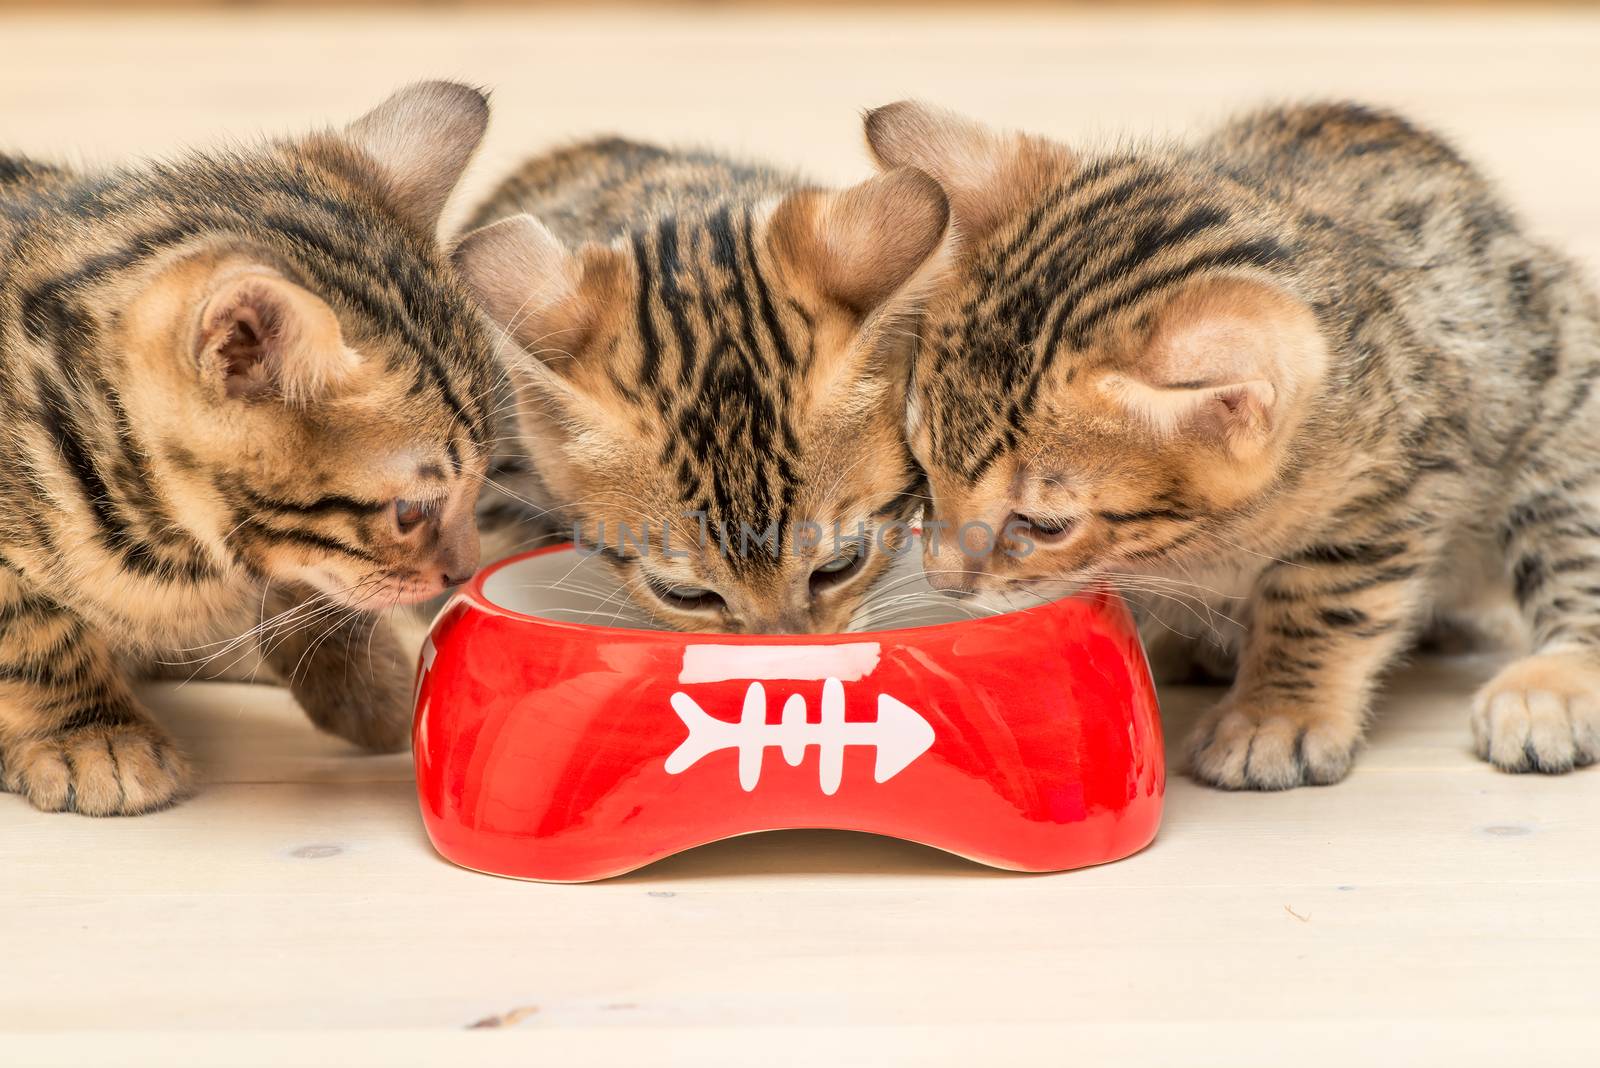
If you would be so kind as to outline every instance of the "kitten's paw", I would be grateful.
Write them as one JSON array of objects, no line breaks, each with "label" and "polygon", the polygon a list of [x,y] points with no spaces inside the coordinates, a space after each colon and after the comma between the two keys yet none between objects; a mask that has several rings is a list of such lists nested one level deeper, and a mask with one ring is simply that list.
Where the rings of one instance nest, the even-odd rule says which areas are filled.
[{"label": "kitten's paw", "polygon": [[1477,755],[1504,771],[1562,773],[1600,760],[1600,659],[1577,653],[1531,655],[1509,665],[1479,691],[1473,701],[1471,725]]},{"label": "kitten's paw", "polygon": [[409,746],[412,722],[413,664],[402,652],[399,643],[386,627],[371,635],[356,634],[341,643],[329,642],[295,677],[290,687],[309,719],[320,729],[376,754],[403,751]]},{"label": "kitten's paw", "polygon": [[1199,781],[1227,789],[1279,790],[1305,785],[1324,785],[1338,782],[1348,774],[1359,737],[1359,723],[1354,717],[1332,712],[1276,707],[1228,697],[1206,714],[1196,726],[1189,745],[1189,772]]},{"label": "kitten's paw", "polygon": [[389,753],[402,751],[409,745],[412,723],[411,686],[396,679],[368,679],[368,686],[362,689],[333,685],[308,685],[296,689],[296,696],[310,719],[319,728],[372,753]]},{"label": "kitten's paw", "polygon": [[187,763],[171,742],[154,724],[138,722],[110,727],[93,727],[7,746],[3,756],[4,788],[24,796],[34,807],[47,812],[73,812],[93,816],[139,815],[168,807],[188,794],[192,778]]}]

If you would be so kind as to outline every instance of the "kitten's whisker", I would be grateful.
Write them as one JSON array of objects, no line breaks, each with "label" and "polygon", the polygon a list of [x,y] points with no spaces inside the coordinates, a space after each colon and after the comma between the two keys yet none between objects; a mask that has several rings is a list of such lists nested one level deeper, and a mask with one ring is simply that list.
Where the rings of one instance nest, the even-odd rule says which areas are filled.
[{"label": "kitten's whisker", "polygon": [[1299,569],[1306,569],[1309,565],[1288,560],[1255,550],[1228,539],[1218,532],[1202,528],[1197,531],[1202,536],[1208,537],[1228,548],[1278,564]]},{"label": "kitten's whisker", "polygon": [[1130,577],[1192,587],[1214,596],[1230,599],[1242,600],[1247,599],[1244,595],[1226,593],[1193,580],[1153,572],[1104,570],[1096,572],[1096,574],[1109,576]]},{"label": "kitten's whisker", "polygon": [[301,602],[270,618],[260,622],[238,635],[208,643],[174,649],[173,653],[197,653],[195,657],[173,661],[157,660],[168,667],[197,663],[204,664],[229,653],[236,647],[271,630],[297,623],[296,616],[308,610],[309,602]]},{"label": "kitten's whisker", "polygon": [[[1113,588],[1126,597],[1136,593],[1162,598],[1183,608],[1212,633],[1220,636],[1221,632],[1216,626],[1215,618],[1219,616],[1236,627],[1241,625],[1237,621],[1202,601],[1198,602],[1207,614],[1203,617],[1195,604],[1196,599],[1191,596],[1176,594],[1169,590],[1150,587],[1129,587],[1113,584]],[[1145,615],[1154,615],[1147,611]]]},{"label": "kitten's whisker", "polygon": [[1177,629],[1160,616],[1158,614],[1146,612],[1143,618],[1148,618],[1152,619],[1170,633],[1187,640],[1197,640],[1199,635],[1192,635]]}]

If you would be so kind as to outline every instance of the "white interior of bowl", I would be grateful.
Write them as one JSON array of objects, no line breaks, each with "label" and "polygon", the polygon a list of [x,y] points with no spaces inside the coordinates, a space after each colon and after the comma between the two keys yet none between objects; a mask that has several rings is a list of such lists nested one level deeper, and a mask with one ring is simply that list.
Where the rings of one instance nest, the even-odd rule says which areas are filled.
[{"label": "white interior of bowl", "polygon": [[[643,630],[661,629],[619,586],[612,565],[599,556],[569,550],[546,553],[500,567],[484,580],[483,591],[487,601],[510,612],[562,622]],[[978,599],[959,599],[932,589],[922,576],[919,550],[900,553],[863,603],[852,632],[882,631],[954,623],[1035,606],[1055,598],[1046,596],[1008,595],[1003,605]]]}]

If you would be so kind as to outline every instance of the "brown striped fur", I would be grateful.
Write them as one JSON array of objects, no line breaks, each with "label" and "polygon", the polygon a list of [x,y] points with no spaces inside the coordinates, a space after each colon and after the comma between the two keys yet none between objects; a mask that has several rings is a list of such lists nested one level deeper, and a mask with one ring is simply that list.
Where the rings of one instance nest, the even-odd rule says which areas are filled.
[{"label": "brown striped fur", "polygon": [[41,808],[104,815],[144,812],[170,803],[187,788],[185,762],[131,694],[124,672],[243,646],[223,642],[268,617],[260,650],[320,726],[372,749],[396,749],[407,739],[409,668],[370,610],[431,595],[475,566],[473,505],[486,459],[495,369],[491,341],[437,246],[433,228],[445,201],[482,134],[487,112],[483,95],[460,85],[414,85],[346,128],[260,147],[86,174],[0,156],[0,419],[6,452],[0,468],[0,782]]},{"label": "brown striped fur", "polygon": [[931,299],[915,366],[909,418],[912,447],[930,475],[934,522],[1016,524],[1012,542],[965,551],[949,537],[926,565],[946,586],[998,592],[1022,584],[1110,580],[1152,600],[1145,615],[1157,661],[1236,676],[1230,691],[1190,739],[1192,773],[1220,787],[1269,789],[1336,781],[1348,772],[1380,675],[1432,622],[1478,618],[1485,590],[1514,594],[1534,650],[1478,696],[1471,724],[1479,753],[1506,770],[1562,771],[1600,759],[1600,459],[1592,439],[1600,407],[1600,314],[1592,291],[1566,257],[1529,238],[1483,177],[1440,138],[1393,115],[1345,103],[1269,109],[1231,122],[1200,143],[1086,154],[905,102],[869,114],[867,140],[884,167],[922,166],[945,187],[962,242],[950,283]]},{"label": "brown striped fur", "polygon": [[[902,439],[905,319],[941,260],[948,209],[936,184],[918,171],[898,170],[844,191],[824,191],[765,167],[611,138],[570,147],[528,161],[480,209],[455,258],[514,348],[518,420],[530,452],[535,498],[608,552],[634,602],[656,620],[685,630],[811,632],[844,629],[894,549],[920,502],[920,477]],[[860,531],[870,547],[856,564],[835,549]],[[647,545],[618,536],[623,524],[654,539]],[[806,523],[822,528],[820,544],[807,546]]]}]

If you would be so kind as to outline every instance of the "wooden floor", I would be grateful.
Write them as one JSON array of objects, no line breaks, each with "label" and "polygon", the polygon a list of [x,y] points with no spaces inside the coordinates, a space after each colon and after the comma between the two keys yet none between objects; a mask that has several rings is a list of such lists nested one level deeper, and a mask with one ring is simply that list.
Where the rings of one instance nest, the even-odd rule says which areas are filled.
[{"label": "wooden floor", "polygon": [[[244,686],[151,687],[147,696],[196,757],[207,781],[196,800],[158,817],[110,822],[37,814],[0,795],[0,1031],[0,1064],[495,1063],[883,1064],[1102,1063],[1592,1063],[1600,996],[1600,769],[1555,779],[1499,775],[1468,754],[1465,700],[1492,660],[1424,660],[1398,674],[1357,771],[1341,786],[1275,795],[1222,794],[1173,778],[1165,827],[1149,851],[1116,865],[1049,878],[996,874],[922,848],[838,833],[789,833],[721,843],[604,885],[561,887],[505,882],[455,869],[433,855],[420,829],[406,760],[358,758],[313,733],[283,694]],[[1600,265],[1600,20],[1587,15],[1331,16],[831,14],[381,15],[0,19],[0,143],[97,161],[347,117],[411,77],[458,74],[494,87],[497,112],[477,190],[524,150],[594,129],[732,145],[840,179],[862,172],[856,110],[910,93],[1068,138],[1182,130],[1264,97],[1349,94],[1398,105],[1456,133],[1546,234]],[[1164,694],[1174,737],[1212,692]]]}]

